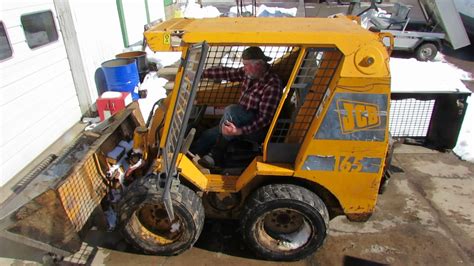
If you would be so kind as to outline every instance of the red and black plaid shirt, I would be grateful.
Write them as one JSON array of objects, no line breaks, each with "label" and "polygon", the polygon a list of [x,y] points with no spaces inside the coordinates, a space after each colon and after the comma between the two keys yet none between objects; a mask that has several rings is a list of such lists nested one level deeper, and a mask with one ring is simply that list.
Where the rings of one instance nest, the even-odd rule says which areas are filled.
[{"label": "red and black plaid shirt", "polygon": [[277,75],[268,71],[261,78],[253,80],[246,76],[243,68],[238,68],[216,67],[217,68],[206,69],[203,74],[203,78],[217,79],[235,82],[241,82],[241,96],[238,103],[247,110],[255,111],[256,119],[251,124],[241,127],[243,134],[249,134],[261,129],[270,124],[275,113],[282,94],[281,81]]}]

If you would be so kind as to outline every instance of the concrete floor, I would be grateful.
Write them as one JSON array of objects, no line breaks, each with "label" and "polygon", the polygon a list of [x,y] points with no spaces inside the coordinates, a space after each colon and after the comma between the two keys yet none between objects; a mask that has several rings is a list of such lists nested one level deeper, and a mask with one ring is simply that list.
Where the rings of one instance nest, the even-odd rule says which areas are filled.
[{"label": "concrete floor", "polygon": [[[382,264],[399,265],[474,265],[474,164],[462,161],[451,153],[442,153],[418,146],[402,145],[396,148],[392,166],[394,173],[384,194],[380,195],[375,212],[368,222],[362,223],[349,222],[343,215],[331,220],[329,236],[323,247],[312,256],[302,261],[291,263],[268,262],[255,259],[240,240],[240,235],[234,222],[213,220],[207,221],[200,239],[192,249],[178,256],[170,257],[149,256],[130,252],[118,234],[91,231],[87,237],[82,250],[73,256],[66,258],[60,265],[187,265],[290,265],[378,265]],[[42,252],[5,240],[0,241],[0,265],[31,265],[40,263]]]}]

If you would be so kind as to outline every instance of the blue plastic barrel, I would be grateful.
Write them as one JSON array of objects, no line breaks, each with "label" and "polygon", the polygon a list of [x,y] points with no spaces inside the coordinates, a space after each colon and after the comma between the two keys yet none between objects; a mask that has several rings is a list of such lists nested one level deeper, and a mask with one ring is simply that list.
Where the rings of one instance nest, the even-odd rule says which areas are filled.
[{"label": "blue plastic barrel", "polygon": [[137,66],[135,59],[112,59],[101,64],[102,69],[104,73],[105,78],[107,85],[107,89],[112,91],[127,92],[131,92],[133,101],[139,98],[138,94],[134,91],[135,87],[139,84],[139,76]]}]

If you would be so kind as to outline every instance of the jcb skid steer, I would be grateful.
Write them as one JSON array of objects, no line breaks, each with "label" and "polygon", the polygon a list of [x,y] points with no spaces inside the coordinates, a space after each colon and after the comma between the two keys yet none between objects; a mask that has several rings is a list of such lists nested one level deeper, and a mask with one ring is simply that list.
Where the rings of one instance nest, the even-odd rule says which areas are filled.
[{"label": "jcb skid steer", "polygon": [[[259,256],[273,260],[298,260],[310,255],[322,245],[327,235],[330,217],[343,214],[351,221],[366,221],[372,214],[387,165],[389,150],[388,115],[390,95],[389,48],[383,45],[382,38],[392,39],[390,35],[369,32],[347,17],[330,18],[245,18],[175,19],[156,25],[144,33],[149,47],[154,51],[182,51],[182,56],[173,91],[159,103],[147,126],[135,103],[109,119],[92,131],[83,133],[69,149],[31,176],[28,184],[1,208],[2,236],[64,256],[79,250],[84,232],[110,208],[117,214],[117,228],[132,245],[147,254],[170,255],[177,254],[191,248],[202,232],[205,217],[239,219],[243,242]],[[241,52],[248,46],[259,46],[270,59],[271,71],[278,74],[283,84],[283,94],[263,143],[237,141],[228,145],[224,165],[217,170],[202,168],[188,148],[201,133],[218,122],[223,107],[238,102],[241,84],[227,81],[217,82],[201,78],[204,69],[216,66],[241,67]]]}]

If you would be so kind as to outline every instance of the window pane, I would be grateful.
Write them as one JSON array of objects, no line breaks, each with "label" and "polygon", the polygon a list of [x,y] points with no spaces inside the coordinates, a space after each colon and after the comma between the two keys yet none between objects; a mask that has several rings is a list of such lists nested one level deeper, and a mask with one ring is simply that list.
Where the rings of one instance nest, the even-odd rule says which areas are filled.
[{"label": "window pane", "polygon": [[58,34],[55,25],[53,15],[51,11],[44,11],[40,12],[21,16],[21,21],[25,34],[28,45],[31,49],[48,44],[57,40],[58,38]]},{"label": "window pane", "polygon": [[6,32],[3,22],[0,22],[0,60],[2,60],[8,58],[12,56],[12,49],[7,35]]}]

